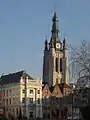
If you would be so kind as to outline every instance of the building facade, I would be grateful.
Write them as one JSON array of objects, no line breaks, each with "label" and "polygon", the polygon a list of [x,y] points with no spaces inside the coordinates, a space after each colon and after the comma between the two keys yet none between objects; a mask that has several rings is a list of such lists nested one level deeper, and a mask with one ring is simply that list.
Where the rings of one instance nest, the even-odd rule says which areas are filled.
[{"label": "building facade", "polygon": [[47,81],[49,85],[49,86],[54,85],[55,85],[57,81],[59,84],[64,82],[64,83],[68,84],[68,78],[69,80],[68,71],[68,62],[67,47],[65,37],[63,41],[60,40],[59,35],[58,20],[56,13],[55,11],[54,14],[52,21],[53,22],[52,24],[51,37],[49,43],[46,37],[45,44],[44,52],[43,63],[43,80],[44,82]]},{"label": "building facade", "polygon": [[6,111],[7,111],[11,114],[17,117],[19,115],[20,109],[21,111],[23,116],[27,116],[28,118],[31,117],[42,117],[42,81],[40,80],[36,80],[31,77],[26,73],[24,71],[21,71],[14,73],[6,75],[5,75],[1,77],[0,86],[2,90],[2,93],[5,95],[1,97],[3,102],[2,107],[4,107]]}]

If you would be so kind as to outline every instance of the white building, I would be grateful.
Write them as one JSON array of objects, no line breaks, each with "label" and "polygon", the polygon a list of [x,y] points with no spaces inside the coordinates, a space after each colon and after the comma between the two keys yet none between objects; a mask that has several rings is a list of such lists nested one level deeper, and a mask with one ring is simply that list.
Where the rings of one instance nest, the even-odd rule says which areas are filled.
[{"label": "white building", "polygon": [[2,107],[5,107],[5,110],[8,110],[8,112],[16,116],[18,116],[20,110],[21,108],[22,114],[23,116],[32,117],[32,116],[35,117],[42,117],[42,81],[40,80],[35,80],[26,73],[24,71],[20,71],[18,72],[6,75],[4,75],[1,77],[0,86],[2,90],[2,93],[4,93],[4,97],[2,97],[2,101],[3,101]]}]

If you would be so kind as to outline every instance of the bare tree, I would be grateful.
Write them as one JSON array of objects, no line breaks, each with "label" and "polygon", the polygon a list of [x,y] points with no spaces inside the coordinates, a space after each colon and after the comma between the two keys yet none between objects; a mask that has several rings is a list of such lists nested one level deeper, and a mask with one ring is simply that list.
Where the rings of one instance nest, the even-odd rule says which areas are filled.
[{"label": "bare tree", "polygon": [[73,80],[74,78],[74,82],[77,82],[77,85],[81,87],[87,86],[86,85],[90,79],[90,44],[89,44],[84,40],[80,43],[82,44],[78,47],[80,48],[74,48],[71,46],[69,46],[70,61],[70,75]]}]

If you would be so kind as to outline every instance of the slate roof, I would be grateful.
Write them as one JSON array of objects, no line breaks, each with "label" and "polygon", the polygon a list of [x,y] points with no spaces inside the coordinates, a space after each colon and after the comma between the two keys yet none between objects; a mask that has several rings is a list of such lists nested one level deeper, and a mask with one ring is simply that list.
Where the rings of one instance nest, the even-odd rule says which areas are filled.
[{"label": "slate roof", "polygon": [[2,84],[15,83],[19,83],[20,82],[20,78],[23,77],[29,76],[28,77],[28,78],[34,80],[34,78],[33,78],[27,74],[23,69],[22,71],[21,71],[14,73],[9,73],[11,74],[1,76],[0,80],[1,78],[0,82],[1,86]]}]

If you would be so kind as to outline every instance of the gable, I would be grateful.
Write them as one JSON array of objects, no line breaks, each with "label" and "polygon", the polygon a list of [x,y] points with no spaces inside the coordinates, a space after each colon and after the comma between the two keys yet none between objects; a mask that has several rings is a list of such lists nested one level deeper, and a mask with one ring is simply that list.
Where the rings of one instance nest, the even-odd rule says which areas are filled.
[{"label": "gable", "polygon": [[52,96],[59,97],[59,98],[62,97],[63,97],[63,96],[58,84],[57,83],[54,87],[54,89],[52,93]]},{"label": "gable", "polygon": [[47,96],[49,96],[50,98],[51,94],[51,93],[49,89],[49,86],[47,84],[43,87],[42,94],[43,98]]}]

